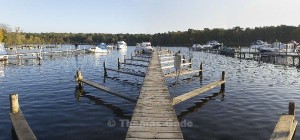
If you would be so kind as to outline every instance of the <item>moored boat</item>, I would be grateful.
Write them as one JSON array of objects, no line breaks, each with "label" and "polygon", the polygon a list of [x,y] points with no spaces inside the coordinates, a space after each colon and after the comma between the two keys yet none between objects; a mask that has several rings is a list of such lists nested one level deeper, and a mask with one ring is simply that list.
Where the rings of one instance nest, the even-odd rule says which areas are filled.
[{"label": "moored boat", "polygon": [[208,41],[207,43],[203,45],[199,44],[193,44],[192,49],[195,50],[205,50],[220,49],[222,46],[222,44],[217,41],[213,40],[212,41]]},{"label": "moored boat", "polygon": [[98,47],[93,47],[89,49],[88,48],[88,52],[95,53],[108,53],[108,50],[106,49],[102,49]]},{"label": "moored boat", "polygon": [[141,43],[137,43],[136,47],[134,51],[134,52],[138,53],[142,53],[151,54],[154,50],[152,47],[150,42],[143,42]]},{"label": "moored boat", "polygon": [[258,49],[271,47],[271,44],[268,44],[268,43],[261,40],[258,40],[256,41],[252,43],[251,42],[250,48],[253,49]]},{"label": "moored boat", "polygon": [[117,49],[127,49],[127,45],[125,41],[118,41],[117,44]]}]

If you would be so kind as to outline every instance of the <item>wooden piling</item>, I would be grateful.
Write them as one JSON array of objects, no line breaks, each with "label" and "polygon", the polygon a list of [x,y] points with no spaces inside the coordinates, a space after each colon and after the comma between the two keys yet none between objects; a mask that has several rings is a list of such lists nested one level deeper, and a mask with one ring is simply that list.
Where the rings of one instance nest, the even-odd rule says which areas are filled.
[{"label": "wooden piling", "polygon": [[201,62],[200,67],[199,76],[201,80],[203,77],[203,64]]},{"label": "wooden piling", "polygon": [[300,68],[300,56],[299,54],[298,61],[298,68]]},{"label": "wooden piling", "polygon": [[[105,60],[103,63],[104,73],[104,77],[108,77],[107,76],[106,64]],[[125,61],[125,60],[124,59],[124,61]]]},{"label": "wooden piling", "polygon": [[119,71],[120,69],[120,59],[118,57],[117,61],[117,65]]},{"label": "wooden piling", "polygon": [[189,58],[189,64],[190,62],[189,68],[192,68],[192,60],[193,59]]},{"label": "wooden piling", "polygon": [[10,105],[11,113],[18,113],[20,109],[19,106],[18,98],[18,94],[14,93],[15,94],[11,94],[10,97]]},{"label": "wooden piling", "polygon": [[241,47],[239,45],[239,53],[240,61],[242,57],[241,56]]},{"label": "wooden piling", "polygon": [[[222,84],[221,85],[221,91],[224,92],[225,90],[225,82]],[[222,76],[221,80],[225,81],[225,72],[226,71],[222,71]]]},{"label": "wooden piling", "polygon": [[289,115],[295,115],[295,103],[294,102],[290,102],[289,105]]},{"label": "wooden piling", "polygon": [[78,88],[81,89],[83,87],[83,83],[81,81],[83,78],[83,76],[80,70],[80,68],[76,73],[75,79],[76,77],[75,81],[76,80]]}]

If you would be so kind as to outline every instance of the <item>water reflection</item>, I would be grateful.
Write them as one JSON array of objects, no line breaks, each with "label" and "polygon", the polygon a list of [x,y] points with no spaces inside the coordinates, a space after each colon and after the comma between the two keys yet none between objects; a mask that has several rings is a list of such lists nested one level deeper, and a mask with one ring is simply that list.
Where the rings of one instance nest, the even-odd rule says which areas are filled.
[{"label": "water reflection", "polygon": [[220,95],[222,95],[221,100],[222,101],[223,101],[225,96],[224,92],[220,91],[218,92],[212,94],[214,95],[207,96],[203,98],[205,99],[201,99],[201,102],[196,102],[194,106],[187,108],[186,111],[181,112],[178,116],[177,114],[177,117],[179,121],[183,120],[184,117],[194,112],[196,112],[208,102],[215,99],[213,98],[216,97]]},{"label": "water reflection", "polygon": [[4,64],[2,63],[0,63],[0,78],[4,77],[5,76],[4,69]]},{"label": "water reflection", "polygon": [[101,105],[101,106],[105,107],[110,110],[118,117],[123,118],[121,119],[126,119],[130,120],[132,116],[126,115],[125,114],[123,109],[122,111],[122,109],[118,107],[108,103],[104,101],[100,98],[94,97],[96,96],[88,95],[88,92],[85,92],[82,87],[81,89],[77,87],[75,89],[75,93],[74,95],[76,99],[76,100],[80,100],[80,98],[86,98],[93,102],[97,105]]}]

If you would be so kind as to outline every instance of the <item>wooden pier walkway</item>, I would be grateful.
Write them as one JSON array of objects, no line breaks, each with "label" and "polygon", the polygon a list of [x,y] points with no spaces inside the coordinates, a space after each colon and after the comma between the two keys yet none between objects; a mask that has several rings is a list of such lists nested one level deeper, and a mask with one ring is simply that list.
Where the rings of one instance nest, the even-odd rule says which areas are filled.
[{"label": "wooden pier walkway", "polygon": [[159,59],[157,50],[155,50],[152,55],[152,58],[148,67],[146,76],[144,80],[136,106],[131,121],[126,137],[126,140],[149,139],[183,139],[183,135],[174,109],[173,108],[171,97],[170,97],[167,85],[166,86],[164,75],[162,71],[161,66]]}]

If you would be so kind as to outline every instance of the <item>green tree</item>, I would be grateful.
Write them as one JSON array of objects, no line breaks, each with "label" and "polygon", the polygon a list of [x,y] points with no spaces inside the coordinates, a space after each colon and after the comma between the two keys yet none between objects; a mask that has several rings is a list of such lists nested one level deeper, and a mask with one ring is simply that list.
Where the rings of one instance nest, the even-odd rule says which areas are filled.
[{"label": "green tree", "polygon": [[0,31],[0,42],[2,42],[4,38],[4,34],[1,28]]}]

